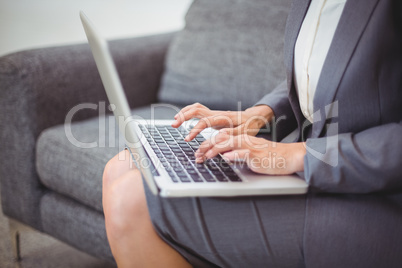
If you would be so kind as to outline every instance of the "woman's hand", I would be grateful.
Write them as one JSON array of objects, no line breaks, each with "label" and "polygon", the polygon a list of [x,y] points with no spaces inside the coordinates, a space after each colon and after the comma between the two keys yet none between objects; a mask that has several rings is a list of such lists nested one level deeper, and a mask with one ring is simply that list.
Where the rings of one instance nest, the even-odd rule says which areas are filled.
[{"label": "woman's hand", "polygon": [[221,132],[226,132],[232,135],[238,135],[244,133],[255,136],[261,128],[267,124],[272,118],[274,114],[272,110],[269,106],[265,105],[251,107],[244,111],[225,111],[211,110],[202,104],[196,103],[185,107],[175,116],[175,120],[172,125],[172,126],[177,128],[186,121],[195,118],[201,119],[193,128],[185,139],[186,141],[190,141],[196,137],[200,132],[206,128],[211,127],[215,129],[221,129]]},{"label": "woman's hand", "polygon": [[243,134],[236,136],[230,135],[226,133],[219,133],[219,134],[203,142],[195,153],[196,161],[200,163],[217,155],[223,152],[223,157],[230,161],[245,160],[251,170],[257,173],[261,173],[275,175],[280,175],[291,174],[304,170],[304,156],[306,152],[304,143],[292,143],[288,144],[269,141],[265,139]]}]

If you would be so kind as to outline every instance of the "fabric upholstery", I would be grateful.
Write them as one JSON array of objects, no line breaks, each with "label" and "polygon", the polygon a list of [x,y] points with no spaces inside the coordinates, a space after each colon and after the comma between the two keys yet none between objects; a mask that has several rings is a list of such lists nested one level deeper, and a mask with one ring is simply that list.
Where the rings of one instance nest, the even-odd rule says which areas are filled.
[{"label": "fabric upholstery", "polygon": [[[63,123],[66,115],[70,109],[79,104],[88,102],[95,103],[107,100],[101,81],[88,45],[72,45],[60,47],[39,49],[15,53],[0,58],[0,139],[3,147],[0,153],[0,172],[2,205],[3,211],[6,215],[25,223],[37,229],[42,230],[38,207],[41,197],[44,193],[44,188],[39,182],[35,167],[35,143],[41,131],[52,126]],[[109,44],[124,86],[127,90],[132,108],[151,103],[156,99],[156,93],[159,87],[165,54],[173,34],[162,35],[114,41]],[[82,120],[96,115],[98,111],[87,109],[75,115],[74,120]]]},{"label": "fabric upholstery", "polygon": [[[219,1],[209,0],[195,0],[187,13],[185,29],[176,36],[169,50],[162,86],[158,99],[163,102],[185,104],[199,102],[213,108],[228,109],[244,109],[252,105],[272,90],[285,79],[285,74],[282,57],[284,29],[291,0],[223,0]],[[242,107],[237,107],[240,100]]]},{"label": "fabric upholstery", "polygon": [[44,232],[45,232],[79,249],[89,253],[94,256],[111,261],[114,261],[107,240],[105,228],[105,223],[103,214],[87,207],[80,203],[73,200],[54,193],[48,193],[41,199],[40,206],[40,214],[43,221],[42,223]]},{"label": "fabric upholstery", "polygon": [[[101,117],[71,124],[71,132],[73,135],[73,139],[66,134],[64,125],[56,126],[45,130],[39,137],[36,148],[36,165],[40,180],[47,188],[63,195],[69,197],[98,211],[102,212],[102,176],[104,167],[108,160],[124,148],[124,140],[119,133],[113,116],[111,114]],[[172,119],[177,110],[172,108],[159,105],[153,109],[149,106],[132,110],[134,116],[146,119],[151,118],[153,112],[156,118],[161,119]],[[79,148],[77,141],[84,143],[97,142],[94,148]],[[105,127],[103,131],[103,123]]]}]

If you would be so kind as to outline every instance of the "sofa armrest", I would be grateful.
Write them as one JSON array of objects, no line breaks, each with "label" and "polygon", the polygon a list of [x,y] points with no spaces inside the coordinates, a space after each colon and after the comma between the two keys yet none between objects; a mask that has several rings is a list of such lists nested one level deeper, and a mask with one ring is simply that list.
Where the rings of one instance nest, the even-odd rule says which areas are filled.
[{"label": "sofa armrest", "polygon": [[[39,209],[39,200],[46,190],[39,182],[35,167],[35,147],[36,141],[41,131],[51,126],[63,123],[69,110],[79,104],[88,102],[97,104],[107,99],[88,44],[83,44],[23,51],[5,56],[0,59],[0,138],[2,146],[0,153],[0,177],[2,205],[4,214],[36,228],[42,231]],[[152,36],[119,40],[110,42],[110,48],[129,101],[132,108],[155,102],[164,66],[164,59],[170,42],[175,34],[171,33]],[[75,115],[73,120],[81,120],[98,115],[98,111],[86,108]]]}]

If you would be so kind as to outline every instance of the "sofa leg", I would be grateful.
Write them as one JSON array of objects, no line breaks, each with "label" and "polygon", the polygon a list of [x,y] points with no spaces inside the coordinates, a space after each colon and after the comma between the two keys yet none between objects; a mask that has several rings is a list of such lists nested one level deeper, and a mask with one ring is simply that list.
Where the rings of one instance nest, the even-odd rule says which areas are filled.
[{"label": "sofa leg", "polygon": [[9,219],[9,229],[11,240],[13,253],[15,261],[20,262],[21,260],[20,241],[20,227],[21,227],[20,223],[12,219]]}]

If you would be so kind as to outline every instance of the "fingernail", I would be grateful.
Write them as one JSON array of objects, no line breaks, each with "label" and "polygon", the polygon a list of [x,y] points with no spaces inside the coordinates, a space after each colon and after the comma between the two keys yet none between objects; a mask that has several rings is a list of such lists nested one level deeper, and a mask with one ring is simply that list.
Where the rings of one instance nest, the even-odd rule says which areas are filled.
[{"label": "fingernail", "polygon": [[177,113],[174,117],[174,119],[177,119],[178,115]]},{"label": "fingernail", "polygon": [[185,138],[185,141],[188,141],[190,137],[189,136],[188,134]]},{"label": "fingernail", "polygon": [[198,163],[202,163],[203,162],[203,158],[199,157],[201,158],[196,158],[195,162],[196,161]]}]

